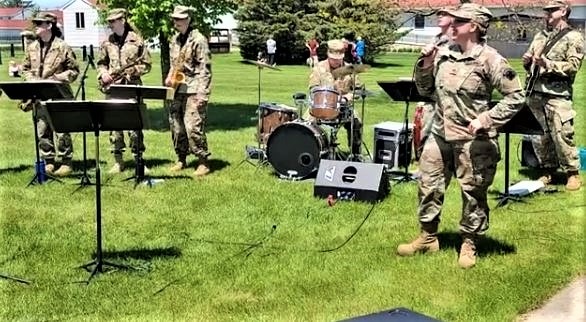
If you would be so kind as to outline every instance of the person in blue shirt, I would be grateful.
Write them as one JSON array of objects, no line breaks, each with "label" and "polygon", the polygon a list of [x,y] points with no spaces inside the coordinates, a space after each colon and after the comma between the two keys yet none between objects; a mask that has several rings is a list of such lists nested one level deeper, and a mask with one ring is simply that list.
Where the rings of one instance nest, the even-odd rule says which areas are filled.
[{"label": "person in blue shirt", "polygon": [[365,51],[365,43],[361,36],[357,37],[356,48],[357,62],[360,64],[362,64],[364,59]]}]

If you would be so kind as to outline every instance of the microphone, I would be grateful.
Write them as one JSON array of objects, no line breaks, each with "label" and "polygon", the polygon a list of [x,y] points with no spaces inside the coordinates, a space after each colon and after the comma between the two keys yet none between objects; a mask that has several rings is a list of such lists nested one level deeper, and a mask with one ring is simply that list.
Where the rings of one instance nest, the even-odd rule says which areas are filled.
[{"label": "microphone", "polygon": [[422,54],[421,57],[425,57],[429,56],[434,53],[437,49],[438,46],[441,46],[449,42],[450,38],[448,35],[444,34],[442,36],[433,43],[434,49],[430,51],[430,52],[426,54]]}]

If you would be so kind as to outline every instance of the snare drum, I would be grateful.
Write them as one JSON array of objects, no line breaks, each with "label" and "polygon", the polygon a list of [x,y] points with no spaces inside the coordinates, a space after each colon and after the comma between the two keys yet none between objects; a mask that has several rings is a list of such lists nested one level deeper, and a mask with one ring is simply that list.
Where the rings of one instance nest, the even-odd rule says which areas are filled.
[{"label": "snare drum", "polygon": [[262,103],[259,107],[259,114],[260,114],[258,126],[257,140],[262,144],[266,144],[269,136],[276,128],[283,124],[294,120],[298,118],[298,113],[295,108],[280,104],[270,103]]},{"label": "snare drum", "polygon": [[283,124],[270,135],[267,145],[267,158],[270,163],[278,174],[284,177],[299,179],[303,179],[317,171],[321,158],[328,154],[328,142],[325,130],[310,122],[293,121]]},{"label": "snare drum", "polygon": [[331,120],[336,118],[339,114],[339,106],[341,96],[339,92],[331,88],[323,87],[316,87],[311,90],[310,97],[310,115],[318,119],[325,120]]}]

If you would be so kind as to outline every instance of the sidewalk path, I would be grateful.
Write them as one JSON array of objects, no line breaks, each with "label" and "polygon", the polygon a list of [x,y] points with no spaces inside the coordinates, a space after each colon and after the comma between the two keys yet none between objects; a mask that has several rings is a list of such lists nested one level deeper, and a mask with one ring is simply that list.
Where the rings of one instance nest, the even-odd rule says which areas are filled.
[{"label": "sidewalk path", "polygon": [[523,315],[519,317],[518,322],[582,322],[586,321],[585,306],[586,280],[586,276],[582,276],[560,291],[550,299],[540,308]]}]

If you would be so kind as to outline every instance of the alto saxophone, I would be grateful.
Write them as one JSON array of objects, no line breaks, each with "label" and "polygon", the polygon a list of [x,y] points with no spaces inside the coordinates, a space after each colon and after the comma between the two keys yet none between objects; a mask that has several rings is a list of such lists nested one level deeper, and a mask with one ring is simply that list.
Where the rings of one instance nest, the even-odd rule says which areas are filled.
[{"label": "alto saxophone", "polygon": [[181,51],[179,56],[172,68],[170,76],[171,81],[171,85],[169,86],[170,90],[168,90],[167,97],[168,100],[173,100],[176,92],[178,88],[181,84],[185,83],[185,75],[183,71],[183,66],[185,62],[185,51]]}]

